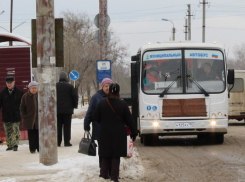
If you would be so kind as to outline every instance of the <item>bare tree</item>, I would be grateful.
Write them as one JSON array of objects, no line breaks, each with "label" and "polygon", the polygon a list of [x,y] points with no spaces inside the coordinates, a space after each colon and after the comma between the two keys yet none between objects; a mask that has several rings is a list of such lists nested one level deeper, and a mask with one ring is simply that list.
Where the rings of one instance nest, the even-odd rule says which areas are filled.
[{"label": "bare tree", "polygon": [[[92,92],[91,89],[98,90],[98,86],[96,76],[96,62],[99,58],[99,49],[98,44],[94,43],[93,38],[94,33],[97,28],[93,25],[93,21],[89,19],[88,15],[84,13],[77,13],[66,11],[61,14],[64,16],[64,29],[65,65],[64,70],[69,73],[70,71],[75,70],[80,73],[80,78],[76,82],[76,87],[78,88],[79,94],[84,95],[86,91],[88,98]],[[112,62],[112,70],[113,76],[119,74],[121,77],[121,73],[117,70],[121,70],[123,69],[127,70],[127,66],[125,66],[124,59],[127,55],[127,47],[121,45],[119,38],[112,36],[112,38],[108,45],[107,55],[107,59],[110,59]]]},{"label": "bare tree", "polygon": [[242,45],[238,45],[234,46],[234,53],[235,57],[233,61],[233,59],[229,59],[228,62],[228,68],[230,68],[240,70],[244,70],[245,68],[245,43],[240,44]]}]

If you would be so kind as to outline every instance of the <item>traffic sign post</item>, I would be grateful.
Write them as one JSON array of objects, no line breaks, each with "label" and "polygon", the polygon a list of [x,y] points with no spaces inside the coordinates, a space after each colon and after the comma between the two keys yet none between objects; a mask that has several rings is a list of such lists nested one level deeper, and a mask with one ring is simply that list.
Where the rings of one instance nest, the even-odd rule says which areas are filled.
[{"label": "traffic sign post", "polygon": [[105,78],[111,78],[111,60],[97,60],[97,82],[103,82],[101,81]]},{"label": "traffic sign post", "polygon": [[69,78],[74,81],[74,89],[75,87],[75,81],[79,79],[79,73],[76,71],[74,70],[69,73]]}]

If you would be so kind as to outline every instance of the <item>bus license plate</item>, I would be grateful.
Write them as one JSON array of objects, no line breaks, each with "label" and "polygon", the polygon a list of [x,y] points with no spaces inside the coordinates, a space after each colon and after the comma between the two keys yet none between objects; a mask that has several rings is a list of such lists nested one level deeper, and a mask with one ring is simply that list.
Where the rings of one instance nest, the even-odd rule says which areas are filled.
[{"label": "bus license plate", "polygon": [[188,128],[196,126],[195,125],[195,123],[175,123],[175,127],[182,128]]}]

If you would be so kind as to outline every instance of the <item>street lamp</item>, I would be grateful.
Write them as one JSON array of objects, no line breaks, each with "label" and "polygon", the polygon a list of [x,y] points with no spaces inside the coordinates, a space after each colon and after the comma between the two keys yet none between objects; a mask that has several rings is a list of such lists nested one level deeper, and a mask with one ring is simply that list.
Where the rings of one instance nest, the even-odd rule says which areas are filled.
[{"label": "street lamp", "polygon": [[173,26],[172,31],[172,40],[175,41],[175,29],[174,24],[171,20],[167,19],[161,19],[164,21],[168,21],[172,22]]}]

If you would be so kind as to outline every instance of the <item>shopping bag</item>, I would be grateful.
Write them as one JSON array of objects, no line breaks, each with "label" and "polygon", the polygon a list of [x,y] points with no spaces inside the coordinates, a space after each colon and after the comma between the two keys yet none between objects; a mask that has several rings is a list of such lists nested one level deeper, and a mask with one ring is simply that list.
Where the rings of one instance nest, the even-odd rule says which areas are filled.
[{"label": "shopping bag", "polygon": [[129,137],[131,136],[127,136],[127,156],[128,158],[132,157],[133,153],[133,142],[131,138]]},{"label": "shopping bag", "polygon": [[80,153],[90,156],[96,156],[96,149],[97,145],[93,139],[92,138],[90,132],[85,131],[84,133],[84,137],[81,140],[79,144],[79,148],[78,153]]}]

